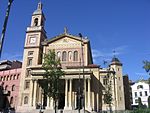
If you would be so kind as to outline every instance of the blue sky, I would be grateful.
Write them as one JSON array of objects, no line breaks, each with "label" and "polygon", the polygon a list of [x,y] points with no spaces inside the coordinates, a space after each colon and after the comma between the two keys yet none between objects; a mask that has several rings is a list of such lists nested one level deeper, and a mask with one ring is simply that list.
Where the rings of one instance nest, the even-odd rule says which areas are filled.
[{"label": "blue sky", "polygon": [[[142,60],[150,60],[150,0],[42,0],[43,6],[43,10],[45,14],[46,20],[46,26],[47,36],[50,38],[57,35],[63,33],[63,27],[67,26],[70,34],[76,35],[81,32],[83,36],[87,36],[91,42],[92,53],[93,52],[94,63],[103,66],[103,60],[110,60],[113,56],[113,50],[116,50],[116,55],[120,60],[123,64],[123,73],[129,75],[130,79],[135,80],[142,78],[140,77],[146,78],[150,77],[148,75],[142,67],[143,65]],[[6,34],[2,56],[1,60],[4,59],[14,60],[15,59],[22,60],[23,50],[24,44],[26,27],[30,25],[31,17],[33,11],[37,8],[37,4],[40,0],[14,0],[11,10]],[[0,0],[0,30],[1,32],[8,0]]]}]

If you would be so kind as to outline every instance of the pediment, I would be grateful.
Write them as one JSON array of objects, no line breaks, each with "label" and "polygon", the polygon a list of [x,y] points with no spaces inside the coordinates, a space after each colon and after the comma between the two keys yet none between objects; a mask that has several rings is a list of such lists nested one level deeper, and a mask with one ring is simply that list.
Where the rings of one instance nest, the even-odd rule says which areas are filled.
[{"label": "pediment", "polygon": [[61,37],[59,40],[55,40],[55,41],[51,43],[53,44],[80,44],[82,42],[80,41],[66,36],[65,37]]},{"label": "pediment", "polygon": [[79,37],[67,34],[63,34],[61,35],[60,35],[56,37],[50,39],[44,42],[44,45],[58,44],[62,44],[60,45],[66,44],[70,44],[68,45],[73,44],[73,45],[76,44],[81,44],[81,41],[85,42],[83,43],[88,42],[88,39],[82,39]]}]

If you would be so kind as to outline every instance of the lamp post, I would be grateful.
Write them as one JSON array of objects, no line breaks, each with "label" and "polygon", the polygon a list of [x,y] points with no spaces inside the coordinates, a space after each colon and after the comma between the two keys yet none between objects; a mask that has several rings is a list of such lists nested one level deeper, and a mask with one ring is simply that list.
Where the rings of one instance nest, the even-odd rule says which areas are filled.
[{"label": "lamp post", "polygon": [[[83,41],[83,37],[81,33],[79,33],[79,37],[81,38],[81,53],[82,59],[82,63],[83,77],[83,83],[84,83],[85,78],[84,71],[84,53],[83,48],[84,44]],[[84,112],[85,113],[85,92],[86,92],[83,84],[83,95],[82,93],[83,100],[83,104]]]},{"label": "lamp post", "polygon": [[14,0],[9,0],[8,2],[7,11],[6,9],[6,14],[4,22],[2,31],[1,35],[0,44],[0,58],[1,56],[3,45],[4,39],[7,26],[9,14],[10,12],[11,5]]}]

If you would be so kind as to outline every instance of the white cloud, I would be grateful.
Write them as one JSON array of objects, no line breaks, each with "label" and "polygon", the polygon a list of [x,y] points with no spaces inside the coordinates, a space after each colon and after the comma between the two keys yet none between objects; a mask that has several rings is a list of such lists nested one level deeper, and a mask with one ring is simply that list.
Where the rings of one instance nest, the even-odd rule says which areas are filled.
[{"label": "white cloud", "polygon": [[117,47],[111,50],[116,52],[114,53],[111,54],[113,55],[117,55],[124,54],[126,49],[129,47],[127,45],[123,45],[118,47]]},{"label": "white cloud", "polygon": [[1,59],[4,60],[17,60],[22,61],[23,57],[22,53],[5,53],[3,54]]},{"label": "white cloud", "polygon": [[139,80],[145,79],[145,80],[149,78],[150,77],[148,73],[144,72],[146,73],[137,72],[135,73],[136,75],[136,79]]},{"label": "white cloud", "polygon": [[141,76],[149,76],[149,74],[147,73],[141,73],[137,72],[134,74]]},{"label": "white cloud", "polygon": [[[126,45],[122,45],[124,46],[120,46],[113,49],[108,49],[110,48],[106,49],[102,49],[100,50],[96,49],[92,49],[92,54],[94,63],[98,64],[101,63],[102,65],[103,61],[108,61],[109,63],[114,55],[115,55],[119,56],[118,55],[124,54],[126,49],[127,49],[128,46]],[[116,53],[113,52],[114,50],[115,52]]]}]

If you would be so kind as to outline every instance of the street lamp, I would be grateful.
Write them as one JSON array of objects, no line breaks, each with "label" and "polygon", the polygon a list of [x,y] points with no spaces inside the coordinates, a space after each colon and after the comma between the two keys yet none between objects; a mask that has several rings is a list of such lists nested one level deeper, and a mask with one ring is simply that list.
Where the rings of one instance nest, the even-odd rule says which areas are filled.
[{"label": "street lamp", "polygon": [[[79,33],[79,37],[81,38],[81,53],[82,59],[82,63],[83,77],[83,83],[84,83],[85,78],[84,71],[84,56],[83,45],[84,47],[83,37],[81,33]],[[86,92],[83,84],[83,95],[82,93],[83,100],[83,104],[84,112],[85,113],[85,92]]]},{"label": "street lamp", "polygon": [[14,0],[9,0],[8,2],[7,11],[6,9],[6,14],[4,22],[1,36],[0,43],[0,58],[1,56],[3,45],[4,39],[7,26],[9,14],[10,12],[11,5]]}]

